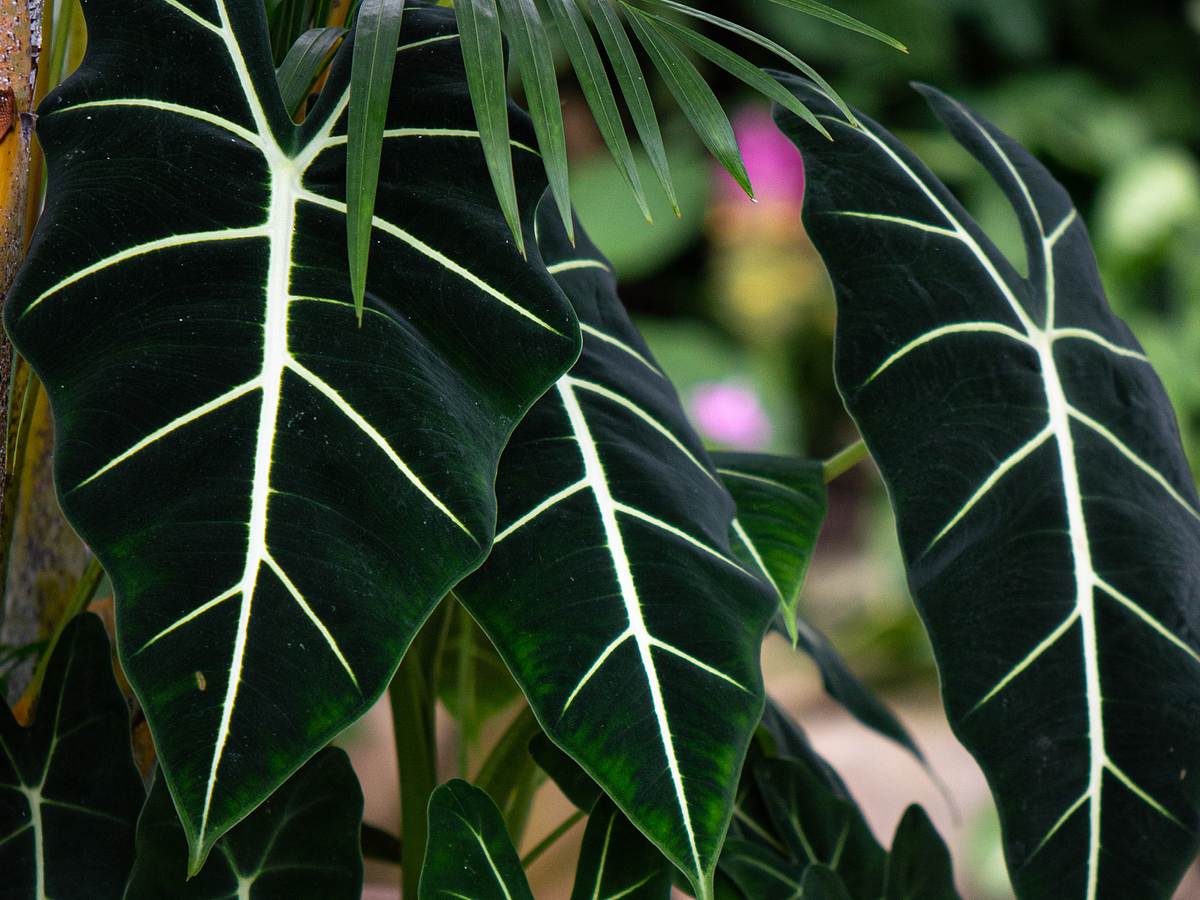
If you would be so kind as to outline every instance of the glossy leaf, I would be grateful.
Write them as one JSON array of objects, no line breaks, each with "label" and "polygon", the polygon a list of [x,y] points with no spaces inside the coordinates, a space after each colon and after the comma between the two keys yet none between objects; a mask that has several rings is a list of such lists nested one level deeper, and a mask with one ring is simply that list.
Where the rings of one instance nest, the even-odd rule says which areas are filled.
[{"label": "glossy leaf", "polygon": [[312,28],[302,34],[292,46],[277,71],[277,78],[285,109],[293,116],[300,109],[317,75],[325,65],[336,44],[346,33],[344,29],[333,27]]},{"label": "glossy leaf", "polygon": [[888,862],[884,900],[911,900],[916,897],[925,900],[959,900],[959,895],[954,885],[952,864],[948,850],[922,807],[912,805],[907,808],[896,830]]},{"label": "glossy leaf", "polygon": [[222,838],[215,852],[196,876],[188,879],[188,845],[164,781],[157,777],[138,823],[136,860],[124,900],[225,900],[244,897],[256,900],[361,900],[363,867],[360,838],[363,798],[356,775],[344,750],[329,748],[317,755],[246,819]]},{"label": "glossy leaf", "polygon": [[685,115],[706,147],[752,199],[753,191],[732,127],[718,100],[701,75],[654,18],[626,3],[630,24]]},{"label": "glossy leaf", "polygon": [[346,157],[346,229],[351,291],[357,319],[362,321],[376,197],[392,80],[405,0],[362,0],[358,8],[352,51]]},{"label": "glossy leaf", "polygon": [[866,726],[895,741],[923,761],[922,754],[911,736],[887,706],[856,676],[828,638],[800,616],[799,596],[826,512],[827,497],[821,462],[761,454],[719,453],[712,456],[719,473],[736,503],[738,515],[730,538],[735,551],[747,566],[762,572],[779,599],[779,612],[775,626],[785,628],[794,645],[811,657],[818,667],[826,692]]},{"label": "glossy leaf", "polygon": [[144,793],[131,753],[128,708],[113,676],[109,641],[98,618],[83,614],[67,626],[50,662],[32,727],[22,729],[5,706],[0,717],[0,894],[8,900],[42,900],[47,897],[83,897],[105,900],[120,899],[133,857],[134,829]]},{"label": "glossy leaf", "polygon": [[775,601],[765,586],[733,558],[727,541],[734,507],[689,425],[674,392],[620,306],[610,268],[581,234],[578,252],[571,249],[561,226],[548,214],[539,217],[542,251],[580,318],[586,342],[581,360],[528,415],[506,451],[498,486],[501,507],[497,542],[486,564],[460,586],[457,593],[492,639],[516,677],[546,733],[575,758],[632,820],[691,878],[700,897],[710,898],[712,869],[727,826],[743,754],[763,707],[758,649]]},{"label": "glossy leaf", "polygon": [[453,7],[459,28],[464,64],[477,126],[496,196],[520,253],[523,257],[526,252],[522,215],[514,174],[506,90],[506,71],[501,28],[496,0],[464,0]]},{"label": "glossy leaf", "polygon": [[890,489],[911,589],[932,638],[951,726],[980,762],[998,800],[1008,860],[1019,895],[1033,898],[1168,897],[1196,852],[1200,807],[1200,774],[1190,762],[1200,751],[1200,567],[1200,505],[1179,443],[1178,428],[1163,388],[1134,337],[1106,303],[1085,229],[1063,188],[1023,148],[967,108],[929,88],[922,89],[940,118],[998,182],[1015,209],[1025,237],[1029,276],[1019,275],[952,196],[911,152],[875,123],[854,130],[813,90],[796,81],[801,98],[828,118],[836,142],[817,142],[786,114],[781,124],[804,153],[808,180],[805,214],[808,229],[832,273],[839,305],[836,369],[840,389]]},{"label": "glossy leaf", "polygon": [[770,1],[786,7],[830,22],[846,29],[866,35],[907,53],[908,49],[904,44],[892,37],[842,12],[816,0],[772,0]]},{"label": "glossy leaf", "polygon": [[474,900],[533,900],[529,886],[499,810],[487,793],[461,780],[454,780],[435,789],[429,804],[429,842],[421,875],[419,900],[441,900],[445,898],[470,898]]},{"label": "glossy leaf", "polygon": [[601,798],[592,809],[582,841],[571,900],[669,900],[671,893],[671,866],[655,846],[647,840],[607,798]]},{"label": "glossy leaf", "polygon": [[[138,6],[90,1],[89,52],[83,69],[44,102],[38,124],[51,169],[46,211],[4,313],[10,333],[48,386],[56,412],[56,478],[66,515],[105,565],[115,587],[122,664],[142,703],[198,869],[214,842],[371,704],[388,682],[413,634],[448,589],[483,558],[495,529],[494,475],[501,448],[528,406],[573,361],[578,345],[573,315],[549,274],[495,248],[507,239],[474,126],[451,12],[426,7],[408,10],[388,117],[365,318],[355,329],[345,251],[345,151],[350,52],[340,51],[320,100],[300,127],[283,109],[269,55],[262,9],[255,4],[151,2]],[[530,210],[546,186],[535,154],[521,150],[519,186]],[[513,108],[514,120],[528,141],[531,129]]]}]

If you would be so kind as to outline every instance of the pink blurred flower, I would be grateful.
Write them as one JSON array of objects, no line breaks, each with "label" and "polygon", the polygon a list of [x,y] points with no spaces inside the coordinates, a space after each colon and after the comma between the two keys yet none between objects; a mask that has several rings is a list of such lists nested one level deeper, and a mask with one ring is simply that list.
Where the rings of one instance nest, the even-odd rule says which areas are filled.
[{"label": "pink blurred flower", "polygon": [[759,450],[769,441],[772,431],[771,424],[755,391],[747,386],[735,383],[724,382],[699,385],[693,392],[689,406],[694,420],[703,436],[738,450]]},{"label": "pink blurred flower", "polygon": [[[799,208],[803,198],[805,183],[804,165],[799,151],[776,127],[769,112],[761,107],[747,107],[733,117],[733,125],[756,197],[761,202]],[[718,189],[717,200],[720,204],[746,205],[748,201],[744,192],[719,164],[717,168]]]}]

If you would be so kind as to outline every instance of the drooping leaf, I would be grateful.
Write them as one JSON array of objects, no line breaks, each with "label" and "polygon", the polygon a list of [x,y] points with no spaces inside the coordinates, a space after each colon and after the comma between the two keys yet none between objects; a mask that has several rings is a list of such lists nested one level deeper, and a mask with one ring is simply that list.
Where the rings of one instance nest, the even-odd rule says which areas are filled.
[{"label": "drooping leaf", "polygon": [[[546,0],[555,20],[560,38],[575,71],[581,89],[591,109],[598,128],[624,179],[631,189],[644,217],[650,222],[651,217],[632,152],[606,70],[588,25],[574,0]],[[570,235],[573,225],[570,220],[564,218]]]},{"label": "drooping leaf", "polygon": [[581,847],[571,900],[593,900],[619,898],[631,900],[669,900],[671,893],[671,865],[653,844],[648,841],[606,797],[602,797],[591,810]]},{"label": "drooping leaf", "polygon": [[459,28],[463,59],[478,131],[497,199],[521,255],[525,255],[526,247],[521,206],[515,181],[506,90],[506,72],[501,28],[496,0],[464,0],[453,7]]},{"label": "drooping leaf", "polygon": [[847,14],[815,0],[772,0],[770,1],[830,22],[852,31],[871,37],[906,53],[908,49],[903,43]]},{"label": "drooping leaf", "polygon": [[[49,196],[29,259],[4,308],[8,329],[50,389],[57,419],[56,475],[64,510],[113,578],[122,664],[142,703],[198,869],[213,843],[372,703],[387,683],[412,635],[447,589],[482,560],[495,528],[494,473],[502,446],[529,405],[572,361],[578,346],[572,314],[549,274],[495,248],[507,240],[474,124],[450,11],[413,7],[406,15],[390,104],[364,327],[354,328],[344,240],[345,135],[350,53],[340,51],[322,96],[302,126],[293,125],[279,99],[260,5],[153,1],[137,7],[91,1],[88,61],[42,108],[38,126],[50,163]],[[521,150],[519,186],[529,216],[546,185],[536,155]],[[513,107],[514,121],[528,142],[531,130]]]},{"label": "drooping leaf", "polygon": [[805,900],[852,900],[852,896],[844,881],[833,868],[822,865],[815,865],[806,870],[801,886],[800,895]]},{"label": "drooping leaf", "polygon": [[753,198],[753,190],[731,125],[714,93],[693,65],[655,19],[638,9],[627,5],[630,24],[683,112],[706,147],[749,196]]},{"label": "drooping leaf", "polygon": [[336,44],[346,33],[344,29],[333,27],[321,27],[308,30],[300,36],[292,46],[277,71],[277,80],[285,109],[293,115],[300,109],[317,75],[325,65]]},{"label": "drooping leaf", "polygon": [[362,322],[376,198],[398,41],[401,30],[405,0],[362,0],[358,8],[353,37],[345,168],[346,235],[352,298],[357,319]]},{"label": "drooping leaf", "polygon": [[884,900],[911,900],[916,897],[925,900],[960,900],[954,883],[951,859],[945,844],[922,808],[912,804],[906,810],[896,830],[888,860]]},{"label": "drooping leaf", "polygon": [[744,896],[756,900],[794,900],[800,895],[799,890],[804,874],[804,867],[789,861],[779,853],[760,843],[732,837],[727,840],[720,861],[720,872],[733,883]]},{"label": "drooping leaf", "polygon": [[138,823],[136,860],[124,900],[225,900],[244,897],[256,900],[361,900],[363,869],[360,835],[363,795],[346,752],[330,747],[316,756],[241,823],[223,837],[209,860],[195,877],[188,878],[188,844],[164,781],[157,777]]},{"label": "drooping leaf", "polygon": [[[768,697],[759,729],[756,735],[758,744],[763,745],[768,757],[792,758],[801,761],[820,776],[827,786],[837,797],[850,798],[850,793],[834,768],[816,752],[804,731],[779,705],[773,698]],[[743,775],[743,782],[753,782],[753,775],[749,771]]]},{"label": "drooping leaf", "polygon": [[529,414],[506,451],[499,483],[500,529],[490,560],[456,591],[504,656],[547,734],[574,757],[632,820],[693,880],[697,894],[708,900],[714,861],[725,833],[743,755],[763,708],[758,646],[776,602],[764,585],[733,558],[727,541],[734,508],[681,410],[676,393],[657,367],[620,305],[609,268],[581,234],[577,252],[549,213],[539,218],[542,251],[581,318],[586,347],[580,361]]},{"label": "drooping leaf", "polygon": [[826,692],[866,726],[895,741],[923,761],[923,757],[914,740],[888,707],[856,676],[828,638],[799,614],[800,593],[826,512],[826,491],[821,462],[748,453],[718,453],[713,456],[717,469],[738,507],[731,543],[746,566],[762,571],[779,598],[780,610],[774,626],[785,628],[795,645],[811,657],[818,667]]},{"label": "drooping leaf", "polygon": [[1018,274],[951,195],[915,156],[877,124],[851,129],[815,91],[797,82],[794,88],[829,121],[835,143],[814,142],[795,119],[780,117],[784,129],[804,152],[809,180],[805,208],[807,227],[831,271],[840,304],[836,367],[840,389],[890,489],[911,589],[933,641],[951,725],[983,766],[998,802],[1009,864],[1018,893],[1033,898],[1168,897],[1196,852],[1200,808],[1200,774],[1191,762],[1200,751],[1200,513],[1172,411],[1158,378],[1127,327],[1108,309],[1084,227],[1064,190],[1027,151],[970,110],[931,89],[923,89],[937,114],[1007,193],[1022,224],[1030,275]]},{"label": "drooping leaf", "polygon": [[134,829],[144,792],[131,755],[128,708],[113,676],[109,643],[101,622],[88,613],[73,620],[63,634],[49,665],[32,727],[22,729],[5,706],[0,715],[0,894],[8,900],[81,897],[116,900],[122,895],[134,852]]},{"label": "drooping leaf", "polygon": [[420,881],[419,900],[441,900],[445,898],[470,898],[474,900],[533,900],[529,886],[499,810],[487,793],[463,781],[456,779],[440,786],[434,791],[429,804],[429,841]]}]

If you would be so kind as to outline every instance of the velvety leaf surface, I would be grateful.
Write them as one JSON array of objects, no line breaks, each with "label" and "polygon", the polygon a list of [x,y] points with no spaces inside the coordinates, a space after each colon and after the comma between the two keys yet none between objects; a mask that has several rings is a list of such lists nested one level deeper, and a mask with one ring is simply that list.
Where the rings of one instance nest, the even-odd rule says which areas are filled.
[{"label": "velvety leaf surface", "polygon": [[187,879],[188,844],[164,781],[157,777],[137,825],[137,857],[124,900],[361,900],[363,869],[360,839],[363,799],[359,783],[345,751],[330,747],[317,755],[255,811],[222,838],[199,874]]},{"label": "velvety leaf surface", "polygon": [[669,900],[671,893],[671,865],[657,848],[606,798],[601,798],[591,810],[583,837],[571,900]]},{"label": "velvety leaf surface", "polygon": [[429,808],[429,841],[421,876],[419,894],[420,900],[438,900],[445,898],[480,900],[534,900],[499,810],[487,793],[461,780],[456,779],[438,787],[431,797]]},{"label": "velvety leaf surface", "polygon": [[[501,449],[526,408],[569,366],[578,348],[574,316],[548,273],[514,253],[480,147],[451,12],[414,5],[406,11],[388,110],[363,325],[355,324],[345,247],[346,117],[352,41],[343,43],[324,91],[302,126],[293,125],[279,97],[261,4],[220,0],[86,0],[90,47],[82,68],[41,106],[38,129],[49,163],[49,194],[27,263],[5,307],[6,325],[47,386],[57,418],[56,475],[65,513],[111,574],[117,595],[120,657],[146,714],[198,868],[215,841],[371,704],[436,601],[483,558],[494,534],[494,473]],[[529,210],[546,187],[536,155],[517,147],[520,191]],[[516,135],[531,140],[528,120],[511,109]]]},{"label": "velvety leaf surface", "polygon": [[506,451],[499,482],[500,520],[495,549],[484,567],[456,591],[495,643],[529,699],[545,732],[576,759],[636,825],[691,879],[701,897],[711,897],[711,873],[726,830],[743,755],[761,713],[763,699],[758,661],[760,641],[777,603],[770,590],[735,559],[728,542],[734,506],[684,416],[677,397],[621,308],[609,267],[582,235],[576,252],[550,212],[539,217],[541,251],[575,307],[586,338],[581,360],[529,414]]},{"label": "velvety leaf surface", "polygon": [[835,133],[834,143],[811,139],[809,130],[785,113],[780,124],[804,152],[808,181],[804,221],[832,274],[840,309],[835,361],[839,387],[890,489],[912,592],[931,635],[951,724],[983,768],[997,797],[1010,869],[1019,895],[1032,898],[1168,898],[1196,851],[1200,802],[1200,545],[1200,511],[1173,414],[1161,384],[1131,332],[1108,308],[1085,229],[1066,192],[1030,154],[975,113],[932,89],[922,88],[938,116],[1008,194],[1024,233],[1029,276],[1019,275],[951,195],[912,153],[874,122],[856,130],[812,88],[792,82]]},{"label": "velvety leaf surface", "polygon": [[896,830],[888,862],[884,900],[959,900],[959,895],[954,885],[952,862],[945,844],[922,808],[913,804],[905,812]]},{"label": "velvety leaf surface", "polygon": [[64,631],[48,666],[32,727],[23,729],[5,707],[0,715],[0,896],[8,900],[43,900],[48,897],[114,900],[121,897],[133,858],[135,825],[145,792],[132,759],[128,708],[113,676],[110,645],[101,622],[88,613],[73,620]]}]

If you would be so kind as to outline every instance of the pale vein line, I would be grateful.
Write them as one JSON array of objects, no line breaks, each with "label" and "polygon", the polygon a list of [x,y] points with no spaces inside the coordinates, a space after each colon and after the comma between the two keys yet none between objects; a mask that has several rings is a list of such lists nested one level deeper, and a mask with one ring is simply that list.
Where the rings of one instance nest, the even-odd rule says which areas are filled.
[{"label": "pale vein line", "polygon": [[[417,138],[429,137],[433,138],[481,140],[479,130],[458,129],[406,127],[406,128],[385,129],[382,136],[386,139]],[[348,135],[335,135],[325,139],[320,145],[322,151],[346,144],[348,139]],[[531,153],[536,156],[540,156],[537,150],[525,144],[515,140],[510,140],[510,145],[514,148]]]},{"label": "pale vein line", "polygon": [[287,366],[324,396],[385,454],[393,464],[404,476],[424,497],[461,530],[474,540],[474,535],[423,482],[411,469],[392,447],[385,437],[331,386],[301,363],[294,359],[289,359]]},{"label": "pale vein line", "polygon": [[632,630],[626,629],[605,648],[581,678],[565,702],[560,717],[564,715],[571,706],[578,695],[596,673],[600,670],[611,655],[626,641],[633,638]]},{"label": "pale vein line", "polygon": [[[354,304],[346,301],[329,298],[304,295],[293,295],[288,299],[291,301],[311,302],[330,305],[334,305],[352,309],[356,308]],[[364,312],[378,316],[393,324],[397,324],[393,318],[385,313],[368,305],[364,305]]]},{"label": "pale vein line", "polygon": [[[449,271],[470,283],[484,293],[543,328],[562,337],[561,332],[459,264],[398,226],[375,215],[372,220],[374,227],[401,240],[415,250]],[[332,200],[321,195],[307,190],[298,191],[299,199],[346,214],[346,206],[344,202]]]},{"label": "pale vein line", "polygon": [[646,678],[666,762],[696,873],[704,872],[692,823],[690,811],[653,655],[651,637],[645,622],[631,565],[626,552],[614,502],[609,490],[606,474],[585,416],[569,379],[559,379],[556,387],[567,413],[585,464],[585,471],[594,493],[622,599],[625,605],[631,635],[635,641]]},{"label": "pale vein line", "polygon": [[569,486],[547,498],[496,535],[493,544],[497,545],[513,533],[530,523],[543,513],[564,500],[584,489],[588,486],[587,478],[583,478],[574,484]]},{"label": "pale vein line", "polygon": [[603,397],[619,405],[639,418],[668,440],[674,446],[694,465],[715,483],[720,483],[718,479],[672,432],[636,403],[602,385],[570,376],[565,376],[563,380],[569,387],[582,389]]},{"label": "pale vein line", "polygon": [[1091,786],[1080,795],[1080,796],[1059,818],[1053,825],[1027,858],[1031,859],[1039,853],[1068,820],[1074,815],[1085,802],[1089,802],[1091,798]]},{"label": "pale vein line", "polygon": [[512,900],[510,893],[502,875],[496,865],[481,834],[474,829],[469,821],[460,814],[456,814],[476,840],[495,879],[502,891],[506,900]]},{"label": "pale vein line", "polygon": [[678,648],[655,637],[650,637],[651,646],[678,657],[686,662],[710,675],[714,676],[747,693],[753,692],[735,679]]},{"label": "pale vein line", "polygon": [[337,642],[323,622],[309,605],[297,587],[269,551],[264,557],[264,561],[281,582],[308,619],[320,633],[357,689],[359,685],[355,674],[342,652]]},{"label": "pale vein line", "polygon": [[1097,576],[1095,580],[1097,586],[1115,600],[1135,614],[1144,622],[1168,641],[1200,663],[1200,654],[1167,628],[1137,603],[1114,587],[1103,579]]},{"label": "pale vein line", "polygon": [[705,553],[732,567],[745,574],[750,575],[742,566],[721,552],[680,529],[639,509],[614,500],[613,506],[616,511],[630,516],[673,535],[681,539]]},{"label": "pale vein line", "polygon": [[652,874],[647,876],[630,886],[614,894],[609,895],[603,900],[618,900],[631,894],[652,880],[656,876]]},{"label": "pale vein line", "polygon": [[187,7],[177,0],[162,0],[165,4],[175,9],[186,16],[215,34],[222,35],[223,33],[220,27],[209,21]]},{"label": "pale vein line", "polygon": [[1048,635],[1040,642],[989,691],[974,705],[967,715],[971,715],[1002,691],[1013,681],[1028,668],[1046,651],[1074,626],[1079,619],[1079,610],[1075,609]]},{"label": "pale vein line", "polygon": [[596,879],[592,896],[592,900],[599,900],[612,833],[616,818],[616,814],[613,810],[609,816],[609,820],[606,827],[599,860]]},{"label": "pale vein line", "polygon": [[1106,759],[1105,766],[1109,772],[1113,775],[1132,793],[1161,815],[1182,829],[1190,831],[1182,822],[1147,792],[1139,786],[1122,770],[1110,759]]},{"label": "pale vein line", "polygon": [[1068,414],[1101,436],[1132,463],[1156,482],[1181,506],[1193,517],[1200,519],[1200,514],[1166,478],[1154,468],[1143,460],[1110,430],[1075,407],[1068,405],[1067,410]]},{"label": "pale vein line", "polygon": [[1066,339],[1079,339],[1089,341],[1099,345],[1117,355],[1149,363],[1149,359],[1145,354],[1121,346],[1088,329],[1073,328],[1056,328],[1048,333],[1050,340],[1054,341]]},{"label": "pale vein line", "polygon": [[547,271],[553,275],[561,274],[565,272],[588,269],[597,269],[611,273],[612,271],[611,267],[601,260],[591,259],[572,259],[552,264],[547,267]]},{"label": "pale vein line", "polygon": [[999,464],[992,473],[971,496],[955,515],[930,542],[927,549],[931,548],[944,538],[972,509],[977,503],[987,495],[1004,476],[1038,449],[1054,435],[1053,425],[1048,425],[1033,438]]},{"label": "pale vein line", "polygon": [[741,524],[739,519],[735,517],[732,524],[733,531],[746,548],[781,601],[780,605],[783,612],[787,612],[783,602],[782,592],[776,580],[768,570],[758,550],[749,535]]},{"label": "pale vein line", "polygon": [[1078,212],[1073,208],[1064,218],[1060,223],[1045,239],[1047,248],[1052,249],[1075,221],[1078,219]]},{"label": "pale vein line", "polygon": [[162,630],[140,647],[135,653],[141,653],[159,640],[236,595],[241,591],[241,582],[238,582],[219,595],[204,603]]},{"label": "pale vein line", "polygon": [[756,482],[778,489],[797,494],[802,493],[795,488],[780,481],[763,476],[729,468],[717,468],[719,475],[739,478]]},{"label": "pale vein line", "polygon": [[247,394],[261,387],[261,379],[256,377],[195,408],[156,430],[124,451],[77,484],[75,490],[81,488],[115,468],[148,447],[179,429],[197,420]]},{"label": "pale vein line", "polygon": [[1032,346],[1031,340],[1024,334],[1011,327],[1001,323],[985,321],[955,323],[939,327],[926,332],[912,340],[890,355],[864,382],[864,386],[871,384],[875,379],[897,362],[912,352],[945,336],[961,334],[999,334],[1013,339],[1028,346]]},{"label": "pale vein line", "polygon": [[74,272],[43,292],[21,313],[21,317],[26,316],[46,299],[81,280],[110,267],[144,255],[164,250],[204,243],[270,237],[270,231],[266,225],[243,228],[231,228],[174,235],[142,243],[113,254]]},{"label": "pale vein line", "polygon": [[228,119],[198,108],[150,98],[117,98],[84,102],[53,111],[52,116],[84,109],[114,107],[128,107],[153,109],[192,118],[223,129],[255,147],[262,148],[262,142],[258,134]]},{"label": "pale vein line", "polygon": [[961,241],[964,240],[962,234],[955,230],[927,224],[919,221],[897,216],[856,211],[845,211],[833,210],[831,214],[845,217],[866,219],[900,225],[917,230]]},{"label": "pale vein line", "polygon": [[[659,368],[641,353],[624,342],[592,326],[581,322],[580,327],[584,334],[594,337],[619,349],[635,359],[659,377],[665,377]],[[554,273],[553,265],[549,270]]]}]

